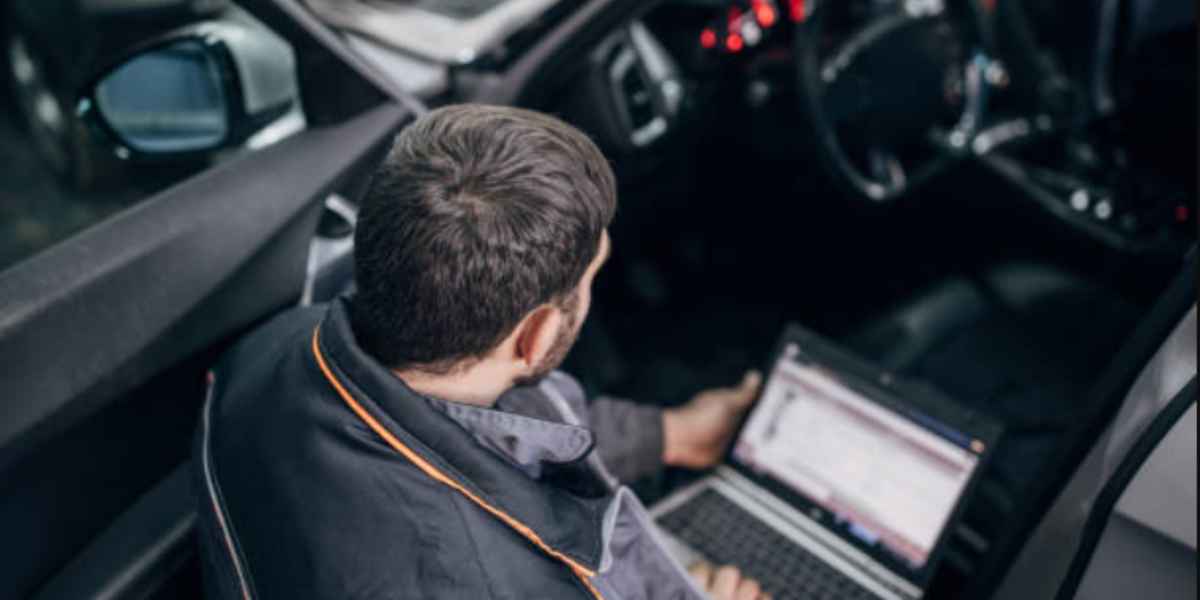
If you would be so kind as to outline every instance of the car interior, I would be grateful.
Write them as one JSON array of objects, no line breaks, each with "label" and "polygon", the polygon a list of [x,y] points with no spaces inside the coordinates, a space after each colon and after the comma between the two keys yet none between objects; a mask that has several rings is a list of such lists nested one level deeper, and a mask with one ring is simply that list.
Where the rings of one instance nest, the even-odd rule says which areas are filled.
[{"label": "car interior", "polygon": [[[705,47],[704,31],[727,41],[734,19],[748,18],[760,2],[740,7],[670,4],[648,13],[642,21],[679,65],[672,76],[685,90],[663,137],[647,145],[623,143],[621,126],[594,124],[590,129],[613,158],[623,187],[613,235],[614,261],[600,277],[592,316],[570,366],[592,389],[652,402],[680,403],[701,387],[728,384],[763,359],[784,323],[793,321],[818,331],[887,369],[934,386],[959,402],[1002,421],[1007,431],[960,528],[930,597],[959,597],[1025,506],[1051,458],[1062,452],[1072,430],[1103,412],[1090,401],[1090,388],[1178,269],[1194,227],[1185,214],[1194,191],[1187,139],[1146,143],[1145,131],[1192,131],[1188,107],[1151,111],[1132,104],[1102,116],[1079,117],[1088,57],[1075,55],[1088,33],[1080,23],[1071,23],[1074,39],[1053,28],[1070,20],[1066,3],[1029,16],[1005,14],[1020,3],[999,3],[993,31],[980,31],[968,5],[947,4],[945,18],[878,34],[878,24],[891,16],[886,3],[848,2],[825,15],[819,39],[763,40],[758,48]],[[960,83],[945,74],[992,38],[997,46],[1017,36],[1004,28],[1019,17],[1043,26],[1040,59],[1053,74],[1019,71],[1021,51],[996,46],[1010,72],[974,128],[997,131],[1026,119],[1055,121],[994,149],[997,165],[929,151],[930,146],[947,149],[972,100],[952,92],[970,86],[970,66]],[[643,85],[624,80],[615,97],[603,83],[620,60],[622,41],[600,49],[575,77],[601,82],[591,87],[572,82],[537,106],[578,123],[595,123],[604,106],[639,123],[642,92],[657,84],[647,68]],[[828,89],[812,91],[800,52],[815,52],[819,63],[861,42],[864,29],[874,36]],[[833,103],[845,77],[869,99],[842,123],[819,123],[813,102]],[[908,165],[914,176],[893,178],[882,198],[870,198],[869,183],[893,177],[879,162]],[[1080,189],[1096,202],[1114,202],[1113,215],[1068,207]],[[643,498],[677,482],[669,478],[643,490]],[[1111,177],[1113,164],[1136,164],[1121,178]],[[861,166],[861,175],[840,173],[842,160]],[[920,182],[921,169],[932,163],[937,174]],[[638,49],[636,28],[623,43]]]},{"label": "car interior", "polygon": [[[430,106],[465,101],[508,103],[549,112],[585,130],[609,156],[620,185],[612,258],[595,282],[591,315],[564,366],[590,391],[662,405],[678,405],[703,388],[733,384],[746,369],[761,367],[785,324],[796,322],[897,376],[927,386],[1003,424],[1005,432],[926,595],[932,599],[989,597],[1056,489],[1054,478],[1089,448],[1089,438],[1113,416],[1114,400],[1096,391],[1107,373],[1141,368],[1124,354],[1181,272],[1194,274],[1196,187],[1196,49],[1194,5],[1180,2],[1040,2],[855,0],[826,4],[802,0],[677,0],[652,3],[561,0],[530,24],[505,34],[497,50],[448,69],[448,85],[423,101]],[[248,178],[262,163],[215,168],[232,197],[222,207],[243,225],[215,225],[172,247],[185,268],[156,265],[180,278],[198,277],[198,300],[128,361],[94,380],[57,414],[65,425],[40,425],[0,447],[0,526],[20,541],[0,550],[20,572],[0,597],[202,598],[193,531],[196,513],[186,457],[204,389],[203,370],[239,335],[289,304],[327,301],[353,286],[348,240],[355,200],[390,131],[411,117],[379,113],[390,93],[406,111],[416,102],[299,5],[281,1],[254,12],[294,46],[308,131],[270,156],[304,155],[312,195],[286,214],[254,213],[279,224],[268,244],[247,247],[233,277],[207,279],[199,257],[181,255],[226,226],[237,236],[253,236],[253,223],[234,202],[254,195],[221,178],[240,168]],[[647,504],[698,475],[670,470],[634,488]],[[320,86],[321,77],[376,88],[355,104]],[[313,233],[343,245],[319,265],[304,255]],[[339,164],[324,165],[322,149],[341,140]],[[213,193],[201,183],[167,190],[174,195]],[[116,383],[124,372],[137,375],[134,390]],[[454,2],[486,10],[493,2]]]}]

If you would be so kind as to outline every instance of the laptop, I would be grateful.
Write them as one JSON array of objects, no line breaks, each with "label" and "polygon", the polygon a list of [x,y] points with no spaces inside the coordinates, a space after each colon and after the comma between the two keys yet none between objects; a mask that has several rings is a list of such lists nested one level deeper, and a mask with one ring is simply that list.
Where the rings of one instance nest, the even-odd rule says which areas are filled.
[{"label": "laptop", "polygon": [[774,354],[760,395],[743,420],[723,464],[710,475],[671,494],[649,509],[667,547],[685,566],[701,559],[715,565],[732,564],[755,579],[776,599],[811,598],[910,600],[922,597],[963,506],[1002,431],[995,422],[963,408],[926,385],[901,380],[872,367],[797,326],[788,326]]}]

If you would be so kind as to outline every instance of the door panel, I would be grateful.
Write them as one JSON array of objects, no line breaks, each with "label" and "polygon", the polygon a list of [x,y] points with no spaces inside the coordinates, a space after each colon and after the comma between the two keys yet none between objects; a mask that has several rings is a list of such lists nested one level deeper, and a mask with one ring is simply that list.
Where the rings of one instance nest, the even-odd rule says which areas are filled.
[{"label": "door panel", "polygon": [[[139,499],[187,458],[204,387],[204,372],[231,341],[281,308],[295,303],[303,289],[307,256],[323,200],[334,191],[351,198],[366,180],[396,130],[424,108],[374,72],[292,0],[248,0],[237,3],[293,46],[307,130],[265,148],[236,155],[0,273],[0,533],[0,599],[28,597],[70,564],[88,571],[90,563],[70,562]],[[138,558],[115,556],[115,565]]]},{"label": "door panel", "polygon": [[0,578],[0,598],[24,596],[50,575],[141,492],[185,457],[200,398],[203,371],[225,344],[253,324],[297,300],[303,285],[307,252],[324,196],[369,174],[380,152],[410,114],[397,104],[383,103],[343,122],[316,128],[192,178],[0,274],[0,531],[6,532],[0,550],[6,576]]},{"label": "door panel", "polygon": [[0,376],[5,396],[0,408],[0,464],[25,437],[68,426],[62,415],[86,413],[170,364],[214,342],[296,297],[302,286],[307,245],[321,199],[400,124],[406,112],[392,105],[383,105],[344,124],[311,131],[196,177],[0,275]]}]

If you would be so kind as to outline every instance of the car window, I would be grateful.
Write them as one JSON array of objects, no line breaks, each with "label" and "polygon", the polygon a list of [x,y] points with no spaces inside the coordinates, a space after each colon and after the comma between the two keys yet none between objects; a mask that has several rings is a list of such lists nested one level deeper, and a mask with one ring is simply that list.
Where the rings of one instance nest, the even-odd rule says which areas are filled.
[{"label": "car window", "polygon": [[[295,59],[289,44],[241,9],[231,6],[214,13],[177,19],[179,27],[195,33],[166,47],[133,56],[106,75],[80,72],[89,46],[78,41],[104,36],[84,35],[84,27],[95,26],[85,15],[63,15],[52,22],[37,16],[37,8],[22,11],[17,1],[0,6],[3,73],[0,77],[0,272],[175,183],[247,151],[257,150],[304,128],[304,118],[296,90]],[[140,39],[134,32],[132,44],[158,38],[161,28]],[[88,118],[89,101],[106,119]],[[77,81],[96,81],[80,91]]]}]

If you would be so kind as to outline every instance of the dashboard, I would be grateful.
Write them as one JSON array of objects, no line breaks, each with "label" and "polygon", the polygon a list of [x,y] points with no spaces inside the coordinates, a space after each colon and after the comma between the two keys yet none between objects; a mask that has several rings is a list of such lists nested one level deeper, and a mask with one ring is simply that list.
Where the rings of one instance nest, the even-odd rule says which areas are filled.
[{"label": "dashboard", "polygon": [[[971,68],[986,44],[973,10],[1004,12],[1007,3],[936,0],[845,0],[816,11],[815,0],[668,0],[629,8],[625,19],[572,50],[561,75],[525,89],[547,90],[529,104],[561,114],[591,133],[620,166],[632,165],[633,175],[651,172],[717,118],[726,119],[733,110],[755,152],[772,158],[815,154],[826,161],[832,152],[814,146],[797,148],[797,120],[822,121],[843,147],[848,163],[870,181],[914,181],[924,178],[921,167],[947,152],[929,147],[929,133],[960,130],[971,105]],[[583,0],[354,0],[303,0],[319,17],[338,28],[349,44],[418,96],[439,103],[500,75],[549,32],[592,4]],[[1058,173],[1030,163],[1030,158],[1012,153],[1020,143],[1048,144],[1030,135],[1011,136],[990,147],[1000,133],[1025,130],[1010,126],[1047,121],[1041,75],[1013,55],[986,61],[986,107],[976,111],[988,119],[963,135],[981,133],[973,145],[958,145],[992,160],[983,162],[1056,215],[1109,246],[1124,248],[1126,237],[1142,237],[1166,218],[1139,212],[1138,204],[1168,205],[1170,221],[1183,228],[1194,222],[1187,204],[1174,198],[1142,201],[1093,173]],[[804,35],[817,42],[809,51],[823,68],[869,25],[897,12],[940,15],[922,26],[906,28],[871,41],[871,51],[854,54],[855,73],[842,68],[811,90],[798,89],[796,50]],[[1079,12],[1063,7],[1048,15],[1040,5],[1026,11],[1038,37]],[[794,96],[806,92],[833,110],[817,111]],[[1067,53],[1043,44],[1038,64]],[[1006,29],[993,31],[1000,44],[1020,37]],[[1071,77],[1088,68],[1063,60]],[[1046,138],[1067,128],[1038,126]],[[1096,40],[1094,29],[1071,38]],[[970,152],[960,151],[949,162],[971,158]],[[1059,156],[1047,156],[1046,164],[1061,165]],[[1098,149],[1110,144],[1085,142]],[[1012,28],[1000,19],[993,25]],[[1069,123],[1070,111],[1059,111]]]},{"label": "dashboard", "polygon": [[807,17],[810,4],[807,0],[745,0],[730,2],[721,7],[697,35],[697,44],[704,50],[735,55],[751,50],[763,43],[766,38],[782,27],[785,19],[800,23]]}]

